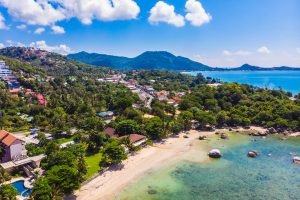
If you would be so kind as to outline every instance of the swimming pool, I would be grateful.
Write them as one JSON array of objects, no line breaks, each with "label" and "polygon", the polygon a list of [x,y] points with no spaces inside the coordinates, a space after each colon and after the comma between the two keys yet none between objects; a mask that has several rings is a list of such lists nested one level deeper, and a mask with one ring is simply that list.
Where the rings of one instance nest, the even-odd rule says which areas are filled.
[{"label": "swimming pool", "polygon": [[24,197],[28,197],[30,195],[31,191],[31,189],[25,187],[24,185],[24,181],[22,179],[21,181],[17,181],[12,184],[13,186],[14,187],[15,187],[20,195]]}]

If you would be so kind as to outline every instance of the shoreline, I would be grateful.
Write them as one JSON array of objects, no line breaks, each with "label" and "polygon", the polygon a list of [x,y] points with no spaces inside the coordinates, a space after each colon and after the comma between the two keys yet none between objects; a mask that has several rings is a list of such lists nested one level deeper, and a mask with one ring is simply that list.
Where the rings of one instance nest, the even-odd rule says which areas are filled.
[{"label": "shoreline", "polygon": [[[211,132],[201,132],[194,130],[189,131],[185,133],[180,133],[178,136],[165,139],[161,142],[155,143],[151,146],[147,146],[129,157],[122,164],[124,168],[111,168],[105,171],[88,181],[72,196],[65,199],[70,200],[76,199],[81,200],[89,199],[90,200],[104,200],[115,199],[122,191],[145,175],[150,171],[159,169],[166,166],[171,165],[181,160],[187,160],[197,162],[202,162],[209,159],[207,155],[208,151],[210,150],[208,146],[203,143],[200,144],[199,136],[206,136],[210,137],[214,135],[218,132],[228,131],[228,129],[218,129]],[[251,126],[250,129],[246,129],[240,128],[231,130],[234,132],[251,131],[257,131],[262,132],[268,129],[261,127]],[[192,154],[196,154],[197,160],[195,160],[195,156],[189,156]],[[184,138],[184,136],[188,136],[188,138]]]},{"label": "shoreline", "polygon": [[[161,168],[163,162],[163,166],[170,165],[181,159],[190,159],[185,155],[193,150],[193,146],[200,136],[205,135],[205,136],[214,135],[216,132],[200,132],[192,130],[186,134],[182,133],[176,137],[168,138],[159,143],[155,143],[151,146],[144,148],[126,160],[122,163],[124,167],[121,169],[107,170],[102,174],[83,185],[79,190],[75,192],[74,196],[66,199],[74,199],[83,200],[87,199],[92,200],[104,200],[113,199],[129,185],[137,181],[144,175],[151,170]],[[200,160],[208,160],[207,151],[203,146],[202,153],[202,156],[198,150],[197,151]],[[184,138],[183,135],[188,135],[188,138]]]}]

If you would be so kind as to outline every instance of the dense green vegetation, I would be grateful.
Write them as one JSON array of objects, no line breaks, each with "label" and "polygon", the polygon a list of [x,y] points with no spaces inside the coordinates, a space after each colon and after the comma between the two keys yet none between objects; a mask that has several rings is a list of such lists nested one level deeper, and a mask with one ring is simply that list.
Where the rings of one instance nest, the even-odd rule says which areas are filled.
[{"label": "dense green vegetation", "polygon": [[179,106],[180,109],[189,112],[193,114],[193,118],[197,119],[202,125],[208,124],[222,126],[226,124],[230,126],[237,126],[256,125],[295,130],[299,130],[300,126],[300,106],[298,101],[293,102],[293,101],[289,99],[289,94],[282,91],[260,89],[256,89],[248,85],[241,85],[233,83],[231,84],[226,84],[217,88],[202,86],[196,88],[182,100]]},{"label": "dense green vegetation", "polygon": [[[200,74],[196,77],[165,71],[126,71],[126,80],[135,79],[142,86],[152,86],[157,91],[164,90],[168,91],[168,98],[181,95],[178,107],[165,101],[153,100],[150,108],[143,106],[137,94],[133,93],[121,83],[109,83],[97,80],[97,79],[114,73],[107,68],[97,68],[85,65],[56,54],[42,52],[20,48],[8,48],[0,51],[0,54],[11,57],[0,57],[0,61],[4,59],[14,72],[23,87],[42,94],[48,102],[47,106],[39,105],[38,101],[31,95],[26,93],[25,89],[17,94],[10,94],[6,85],[0,81],[0,128],[10,131],[29,130],[34,127],[38,129],[39,145],[31,144],[26,145],[29,157],[45,153],[46,157],[42,162],[42,167],[45,171],[45,175],[37,179],[32,192],[32,199],[62,199],[64,195],[72,194],[84,180],[91,177],[104,168],[120,164],[127,156],[124,146],[131,150],[136,150],[126,137],[114,140],[103,133],[105,127],[115,128],[120,137],[135,133],[141,134],[152,140],[160,140],[173,134],[177,134],[184,130],[190,130],[192,126],[192,120],[197,120],[200,124],[200,128],[204,128],[208,125],[221,127],[228,126],[240,126],[257,125],[278,128],[285,130],[300,130],[300,95],[293,101],[289,99],[290,94],[277,90],[258,89],[248,85],[233,84],[224,84],[218,87],[213,87],[206,85],[217,81],[205,78]],[[115,117],[110,121],[100,118],[96,113],[108,110],[114,111]],[[0,181],[3,182],[10,177],[0,168]],[[60,149],[60,144],[74,140],[75,144]],[[51,134],[53,140],[47,139],[45,133]],[[29,122],[24,116],[34,117]],[[144,117],[147,113],[150,117]],[[120,74],[119,70],[114,72]]]},{"label": "dense green vegetation", "polygon": [[17,190],[11,185],[3,185],[2,187],[1,185],[0,192],[0,199],[3,200],[1,199],[6,200],[16,200],[16,197],[18,194]]},{"label": "dense green vegetation", "polygon": [[[49,75],[58,76],[83,76],[96,77],[100,75],[102,76],[110,71],[110,68],[98,67],[96,68],[90,65],[79,62],[58,54],[45,51],[41,50],[37,50],[32,48],[18,47],[8,47],[6,48],[0,49],[0,55],[5,57],[18,59],[18,60],[23,62],[32,66],[38,67]],[[22,63],[22,68],[24,65]],[[7,63],[11,64],[10,62]]]},{"label": "dense green vegetation", "polygon": [[86,63],[98,66],[105,66],[112,67],[117,69],[130,70],[135,69],[158,70],[156,69],[163,70],[210,70],[214,69],[198,62],[193,61],[187,58],[179,56],[176,56],[168,52],[162,51],[147,51],[138,56],[134,58],[131,58],[115,56],[99,54],[94,53],[90,54],[85,52],[81,52],[76,54],[72,54],[67,57]]}]

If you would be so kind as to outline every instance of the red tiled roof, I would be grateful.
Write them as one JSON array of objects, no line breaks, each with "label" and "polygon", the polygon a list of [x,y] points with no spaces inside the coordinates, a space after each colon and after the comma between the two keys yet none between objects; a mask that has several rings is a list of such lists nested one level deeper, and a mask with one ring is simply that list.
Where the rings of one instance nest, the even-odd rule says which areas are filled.
[{"label": "red tiled roof", "polygon": [[11,145],[17,140],[20,140],[17,138],[12,134],[4,130],[3,130],[1,131],[0,132],[0,142],[6,145],[6,146],[10,146]]},{"label": "red tiled roof", "polygon": [[144,135],[135,134],[131,134],[128,136],[131,143],[135,143],[146,138]]},{"label": "red tiled roof", "polygon": [[4,130],[1,130],[0,133],[0,139],[1,141],[4,137],[8,136],[6,135],[10,133]]},{"label": "red tiled roof", "polygon": [[105,129],[104,132],[105,134],[111,137],[116,138],[119,136],[116,134],[116,129],[109,127]]},{"label": "red tiled roof", "polygon": [[13,89],[8,92],[12,93],[17,93],[21,91],[21,88],[15,88],[17,89]]},{"label": "red tiled roof", "polygon": [[43,95],[41,94],[36,94],[36,97],[40,104],[46,106],[47,106],[47,102]]}]

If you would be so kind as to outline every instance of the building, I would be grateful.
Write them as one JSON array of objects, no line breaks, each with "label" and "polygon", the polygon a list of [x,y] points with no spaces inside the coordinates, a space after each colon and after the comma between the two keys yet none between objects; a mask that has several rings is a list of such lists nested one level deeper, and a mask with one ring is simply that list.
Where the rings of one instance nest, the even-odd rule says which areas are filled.
[{"label": "building", "polygon": [[114,128],[108,127],[104,129],[104,134],[112,138],[118,138],[119,137],[117,133],[116,135],[116,129]]},{"label": "building", "polygon": [[45,98],[42,94],[36,94],[35,96],[37,99],[40,105],[42,105],[46,107],[47,107],[47,103],[48,103]]},{"label": "building", "polygon": [[102,112],[98,113],[98,117],[99,116],[107,120],[112,119],[114,115],[115,114],[111,111],[105,111],[107,112]]},{"label": "building", "polygon": [[4,61],[0,61],[0,77],[10,76],[12,75],[12,71],[10,70],[9,65],[8,67]]},{"label": "building", "polygon": [[156,91],[155,96],[156,98],[161,101],[168,100],[168,98],[169,92],[164,90],[161,91],[157,92]]},{"label": "building", "polygon": [[146,92],[151,93],[155,92],[154,91],[154,88],[151,86],[145,86],[144,88]]},{"label": "building", "polygon": [[136,147],[139,146],[140,146],[146,143],[147,139],[146,136],[138,134],[130,134],[128,137],[130,141],[131,144]]},{"label": "building", "polygon": [[133,79],[129,79],[128,82],[129,84],[134,86],[138,84],[138,81]]},{"label": "building", "polygon": [[12,134],[4,130],[0,131],[0,144],[3,150],[3,152],[1,155],[1,162],[8,162],[14,160],[23,159],[21,158],[27,157],[27,152],[25,148],[25,142],[19,139]]}]

